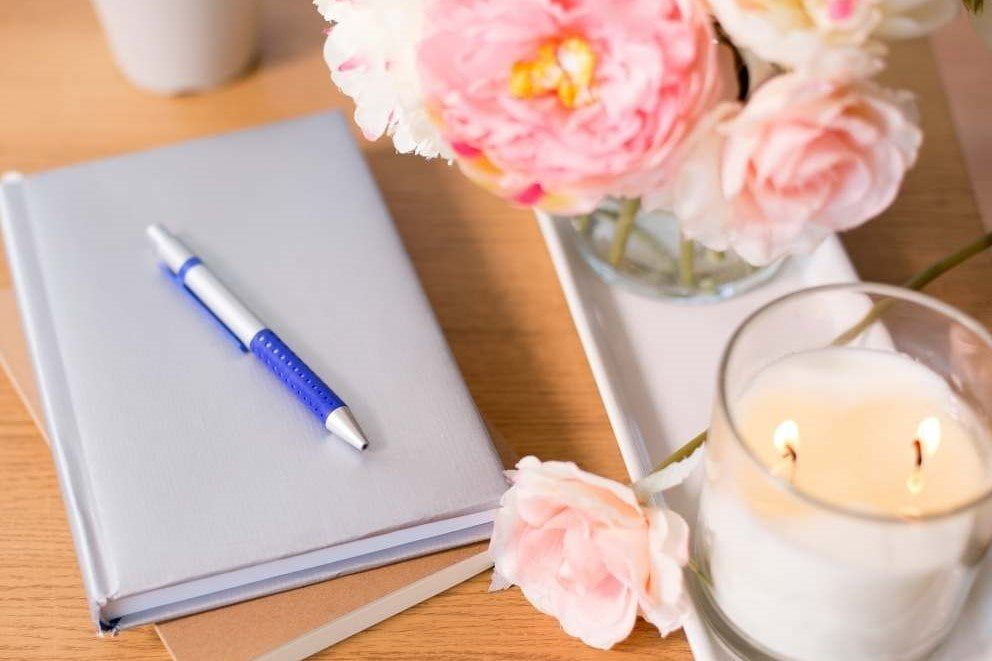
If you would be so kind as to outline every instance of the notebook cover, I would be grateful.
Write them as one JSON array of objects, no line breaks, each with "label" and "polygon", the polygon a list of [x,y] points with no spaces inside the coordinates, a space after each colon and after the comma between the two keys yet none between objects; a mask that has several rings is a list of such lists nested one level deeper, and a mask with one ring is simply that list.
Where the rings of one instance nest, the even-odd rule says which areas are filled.
[{"label": "notebook cover", "polygon": [[[178,661],[229,661],[255,658],[351,612],[382,598],[416,581],[427,578],[441,570],[485,551],[486,542],[424,556],[346,576],[157,624],[156,630],[171,655]],[[40,403],[27,346],[21,329],[13,290],[0,288],[0,364],[47,442],[40,414]]]},{"label": "notebook cover", "polygon": [[[5,237],[64,496],[94,616],[98,617],[120,599],[198,578],[303,554],[371,535],[494,507],[505,487],[502,468],[363,160],[340,115],[326,114],[5,181],[3,188]],[[331,438],[262,366],[240,352],[161,275],[141,232],[152,221],[170,225],[346,399],[374,442],[362,455]],[[250,584],[129,618],[121,628],[206,609],[482,538],[486,531],[474,529],[354,562],[345,569],[327,566]]]}]

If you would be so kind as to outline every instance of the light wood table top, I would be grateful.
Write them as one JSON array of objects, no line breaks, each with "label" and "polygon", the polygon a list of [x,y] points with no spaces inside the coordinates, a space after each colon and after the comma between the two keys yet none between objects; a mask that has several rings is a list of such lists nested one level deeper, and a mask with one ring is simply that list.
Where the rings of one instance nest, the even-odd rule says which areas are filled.
[{"label": "light wood table top", "polygon": [[[362,144],[468,384],[484,416],[522,454],[573,460],[586,468],[619,480],[626,474],[554,272],[534,220],[474,187],[444,163],[395,155],[390,144]],[[167,99],[130,88],[114,68],[88,3],[81,0],[6,0],[0,6],[0,170],[35,171],[334,108],[351,108],[333,88],[321,57],[322,23],[307,0],[269,0],[265,5],[264,47],[260,65],[251,75],[207,95]],[[37,659],[168,658],[150,626],[102,640],[93,634],[49,452],[10,385],[0,378],[0,658]],[[899,47],[891,80],[922,95],[927,146],[899,201],[884,217],[846,236],[844,242],[864,279],[897,282],[980,232],[980,223],[933,62],[925,42]],[[427,658],[584,659],[603,655],[564,635],[555,621],[534,611],[516,590],[487,595],[487,577],[478,577],[332,648],[336,658]],[[932,288],[931,292],[992,324],[992,263],[985,255]],[[640,622],[631,638],[617,647],[614,656],[635,659],[689,659],[690,651],[681,633],[662,641],[650,627]],[[4,271],[0,285],[10,285]]]}]

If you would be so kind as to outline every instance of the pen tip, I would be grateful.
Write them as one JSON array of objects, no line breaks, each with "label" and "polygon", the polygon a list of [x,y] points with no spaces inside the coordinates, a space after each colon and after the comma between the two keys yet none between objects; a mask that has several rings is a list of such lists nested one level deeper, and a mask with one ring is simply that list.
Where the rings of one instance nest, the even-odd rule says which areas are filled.
[{"label": "pen tip", "polygon": [[367,449],[369,445],[369,441],[346,405],[342,406],[329,413],[325,421],[325,427],[333,434],[348,443],[353,447],[360,451]]}]

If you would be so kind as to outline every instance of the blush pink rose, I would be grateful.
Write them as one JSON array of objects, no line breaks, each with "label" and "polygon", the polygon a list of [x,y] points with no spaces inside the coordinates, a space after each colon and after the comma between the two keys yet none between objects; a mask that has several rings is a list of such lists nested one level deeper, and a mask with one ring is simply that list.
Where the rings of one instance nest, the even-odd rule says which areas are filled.
[{"label": "blush pink rose", "polygon": [[489,548],[499,577],[520,586],[524,595],[539,610],[558,619],[565,632],[594,647],[607,649],[629,636],[638,614],[656,626],[664,636],[681,626],[689,611],[689,601],[684,588],[682,568],[688,563],[688,526],[677,514],[660,508],[642,507],[629,487],[583,471],[570,462],[542,462],[534,457],[525,457],[509,475],[514,485],[504,495]]},{"label": "blush pink rose", "polygon": [[810,250],[830,233],[854,228],[882,212],[894,201],[905,174],[915,161],[922,139],[911,95],[888,91],[868,81],[840,81],[806,77],[796,73],[777,76],[758,88],[744,107],[724,103],[703,120],[690,142],[678,177],[663,193],[648,200],[648,206],[669,208],[680,217],[687,235],[718,251],[730,247],[753,264],[763,264],[793,252]]},{"label": "blush pink rose", "polygon": [[663,181],[675,151],[698,119],[714,101],[718,86],[716,47],[710,19],[698,0],[429,0],[419,52],[421,83],[432,115],[463,171],[480,184],[515,203],[559,212],[589,211],[604,195],[636,197]]}]

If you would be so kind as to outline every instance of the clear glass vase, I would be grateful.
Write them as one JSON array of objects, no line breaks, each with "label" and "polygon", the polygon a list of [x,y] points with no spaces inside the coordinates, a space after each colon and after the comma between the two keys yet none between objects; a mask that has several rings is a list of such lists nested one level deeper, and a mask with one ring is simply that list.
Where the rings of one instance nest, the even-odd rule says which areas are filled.
[{"label": "clear glass vase", "polygon": [[635,200],[606,199],[593,213],[571,218],[579,251],[596,272],[607,282],[617,284],[643,295],[687,303],[703,303],[720,301],[751,289],[771,278],[781,268],[782,260],[762,267],[752,266],[731,251],[716,252],[682,237],[678,217],[663,211],[642,211]]}]

